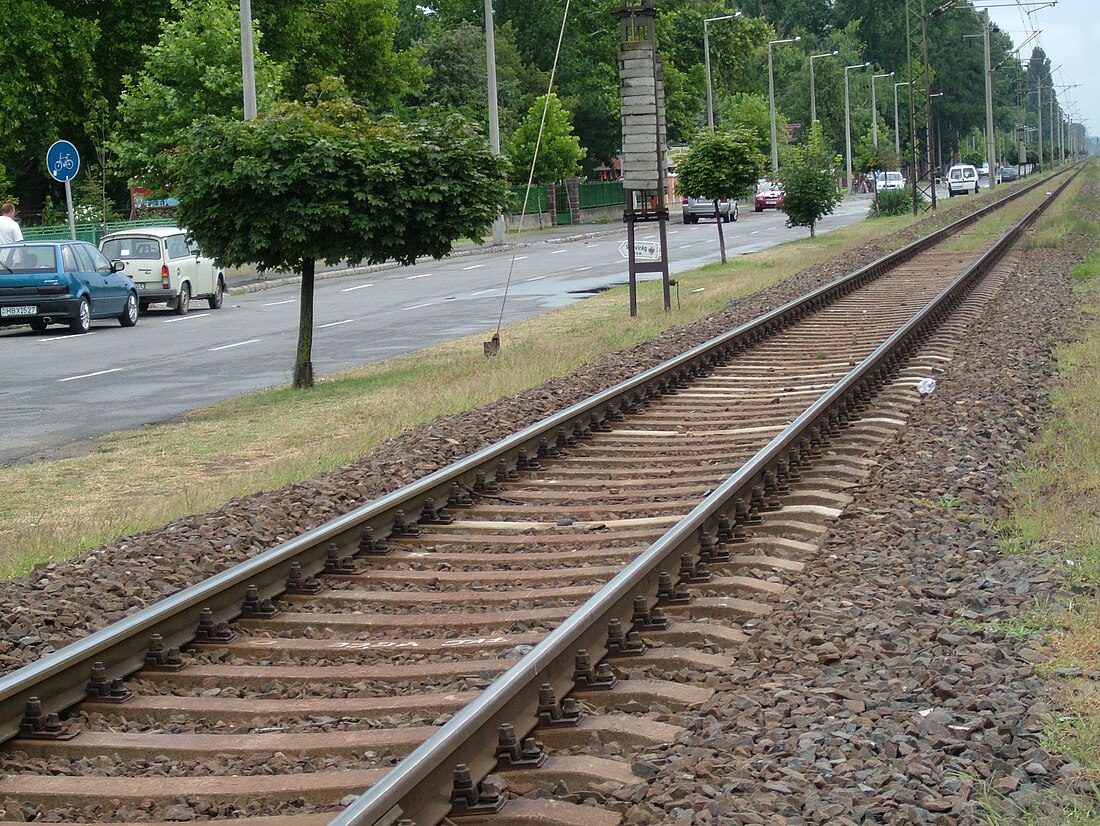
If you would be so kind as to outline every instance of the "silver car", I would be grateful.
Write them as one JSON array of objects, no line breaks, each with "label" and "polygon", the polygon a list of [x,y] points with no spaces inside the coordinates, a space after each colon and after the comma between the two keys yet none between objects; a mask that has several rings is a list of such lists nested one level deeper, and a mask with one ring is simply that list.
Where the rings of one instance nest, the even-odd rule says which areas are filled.
[{"label": "silver car", "polygon": [[[706,198],[686,198],[682,198],[683,220],[685,224],[696,224],[700,218],[715,218],[715,212],[714,200]],[[739,219],[736,199],[723,198],[718,200],[718,213],[722,221],[728,223]]]}]

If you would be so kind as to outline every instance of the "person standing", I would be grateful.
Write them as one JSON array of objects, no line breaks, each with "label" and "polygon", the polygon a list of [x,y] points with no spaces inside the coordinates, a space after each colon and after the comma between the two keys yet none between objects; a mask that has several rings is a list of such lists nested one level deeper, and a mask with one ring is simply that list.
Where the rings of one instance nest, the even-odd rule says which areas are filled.
[{"label": "person standing", "polygon": [[9,243],[14,243],[22,241],[23,237],[20,229],[14,218],[15,212],[14,204],[7,202],[0,206],[0,244]]}]

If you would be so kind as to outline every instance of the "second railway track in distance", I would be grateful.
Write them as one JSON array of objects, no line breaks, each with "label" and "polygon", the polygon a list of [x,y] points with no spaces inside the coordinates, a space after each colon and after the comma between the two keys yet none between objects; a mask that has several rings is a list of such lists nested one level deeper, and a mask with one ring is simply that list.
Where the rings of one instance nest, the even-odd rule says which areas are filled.
[{"label": "second railway track in distance", "polygon": [[[16,800],[43,821],[128,822],[233,819],[271,826],[353,823],[513,822],[615,824],[615,813],[575,802],[643,781],[631,772],[632,758],[677,738],[677,713],[706,702],[716,687],[705,677],[747,642],[742,626],[769,612],[768,601],[784,590],[776,572],[797,572],[849,498],[844,489],[860,477],[865,448],[901,423],[921,378],[932,378],[970,316],[1004,276],[995,263],[975,265],[977,254],[950,251],[955,228],[915,245],[557,415],[459,463],[263,555],[0,681],[0,723],[8,740],[0,765],[0,799]],[[1038,190],[1021,198],[1050,203]],[[940,296],[954,313],[930,306]]]}]

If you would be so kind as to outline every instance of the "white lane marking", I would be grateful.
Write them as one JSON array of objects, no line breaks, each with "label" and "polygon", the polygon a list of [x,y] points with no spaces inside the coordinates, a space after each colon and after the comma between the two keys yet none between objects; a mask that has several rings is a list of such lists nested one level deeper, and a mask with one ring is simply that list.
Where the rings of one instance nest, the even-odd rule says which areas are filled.
[{"label": "white lane marking", "polygon": [[686,249],[694,246],[696,242],[692,242],[692,243],[681,245],[680,249]]},{"label": "white lane marking", "polygon": [[483,295],[495,292],[498,289],[496,288],[489,289],[475,292],[469,294],[469,297],[474,297]]},{"label": "white lane marking", "polygon": [[346,288],[344,288],[340,291],[344,292],[348,292],[357,290],[365,288],[373,287],[375,285],[372,283],[368,283]]},{"label": "white lane marking", "polygon": [[521,260],[525,260],[529,257],[525,255],[521,256],[516,256],[513,260],[517,261]]},{"label": "white lane marking", "polygon": [[110,368],[112,369],[103,370],[91,373],[79,375],[59,379],[55,380],[60,383],[103,375],[118,372],[119,372],[124,368]]},{"label": "white lane marking", "polygon": [[486,265],[482,264],[476,264],[474,265],[468,266],[461,268],[465,271],[473,270],[475,269],[482,268]]},{"label": "white lane marking", "polygon": [[172,323],[208,317],[211,313],[201,313],[199,314],[190,314],[186,316],[164,319],[161,321],[164,323]]},{"label": "white lane marking", "polygon": [[347,319],[345,320],[318,325],[318,329],[323,329],[331,327],[343,325],[348,323],[352,323],[356,319]]},{"label": "white lane marking", "polygon": [[290,299],[288,300],[280,301],[276,302],[266,303],[262,306],[277,306],[287,304],[295,303],[296,299]]},{"label": "white lane marking", "polygon": [[525,280],[525,283],[528,283],[537,281],[542,280],[548,277],[546,274],[541,276],[535,277]]},{"label": "white lane marking", "polygon": [[556,250],[551,252],[550,254],[553,255],[562,254],[568,251],[569,250],[563,249],[559,249],[561,250]]},{"label": "white lane marking", "polygon": [[593,268],[590,266],[586,266],[584,267],[580,267],[575,269],[574,272],[580,272],[590,270]]},{"label": "white lane marking", "polygon": [[229,349],[250,344],[259,342],[261,339],[251,339],[249,340],[208,348],[208,352],[212,352]]},{"label": "white lane marking", "polygon": [[425,303],[402,308],[402,310],[413,310],[431,306],[435,303],[433,302],[429,302]]},{"label": "white lane marking", "polygon": [[408,276],[407,275],[406,280],[413,280],[421,278],[429,277],[433,275],[433,273],[426,273],[422,274],[419,274]]},{"label": "white lane marking", "polygon": [[749,233],[750,235],[754,235],[759,233],[759,230],[754,230]]},{"label": "white lane marking", "polygon": [[586,244],[587,247],[592,248],[597,248],[602,245],[600,244],[597,243],[593,244]]}]

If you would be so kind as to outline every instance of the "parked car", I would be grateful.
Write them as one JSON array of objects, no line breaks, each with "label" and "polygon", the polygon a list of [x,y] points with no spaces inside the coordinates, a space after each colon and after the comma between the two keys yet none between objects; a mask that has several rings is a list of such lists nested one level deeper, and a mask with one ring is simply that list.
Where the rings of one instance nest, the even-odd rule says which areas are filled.
[{"label": "parked car", "polygon": [[876,173],[876,191],[903,190],[905,187],[905,177],[898,171],[887,171]]},{"label": "parked car", "polygon": [[27,323],[34,331],[44,331],[50,324],[67,324],[74,333],[87,333],[93,319],[114,318],[124,327],[132,327],[137,323],[139,312],[138,290],[132,280],[120,271],[120,267],[107,260],[94,245],[80,241],[37,241],[0,245],[0,327]]},{"label": "parked car", "polygon": [[1003,183],[1015,181],[1019,179],[1019,173],[1017,168],[1013,166],[1003,166],[999,172],[999,181]]},{"label": "parked car", "polygon": [[977,194],[979,190],[978,174],[976,167],[970,164],[954,164],[948,171],[947,181],[949,197],[953,197],[957,194],[973,193]]},{"label": "parked car", "polygon": [[761,212],[765,209],[770,208],[778,209],[782,206],[783,198],[783,192],[778,182],[770,181],[766,179],[761,179],[757,185],[754,200],[754,208],[756,212]]},{"label": "parked car", "polygon": [[[693,224],[698,222],[700,218],[713,218],[715,214],[714,200],[706,198],[682,198],[683,222],[687,224]],[[727,223],[738,220],[738,211],[736,199],[724,198],[718,200],[718,213],[722,221]]]},{"label": "parked car", "polygon": [[192,299],[206,299],[211,310],[222,307],[225,285],[224,272],[212,259],[202,256],[200,249],[188,237],[186,231],[175,227],[141,227],[108,234],[100,240],[100,249],[107,258],[121,263],[125,272],[137,286],[141,310],[145,310],[152,304],[163,303],[180,315],[188,313]]}]

